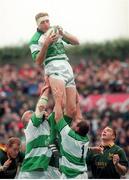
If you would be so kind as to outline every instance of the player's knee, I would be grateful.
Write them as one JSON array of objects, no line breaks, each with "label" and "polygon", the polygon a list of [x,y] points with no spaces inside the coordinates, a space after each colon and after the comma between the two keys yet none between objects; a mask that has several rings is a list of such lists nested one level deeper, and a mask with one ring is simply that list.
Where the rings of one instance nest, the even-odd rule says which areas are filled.
[{"label": "player's knee", "polygon": [[56,89],[54,92],[54,95],[55,99],[62,99],[63,97],[63,93],[60,89]]}]

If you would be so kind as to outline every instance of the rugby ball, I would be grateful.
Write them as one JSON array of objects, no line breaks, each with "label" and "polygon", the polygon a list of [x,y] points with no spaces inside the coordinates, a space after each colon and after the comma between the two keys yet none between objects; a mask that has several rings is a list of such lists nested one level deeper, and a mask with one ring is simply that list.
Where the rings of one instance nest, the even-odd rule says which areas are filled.
[{"label": "rugby ball", "polygon": [[44,42],[45,38],[51,34],[52,35],[57,34],[58,36],[57,42],[60,38],[60,35],[58,30],[56,26],[54,26],[50,28],[42,35],[41,36],[39,40],[39,44],[42,46]]},{"label": "rugby ball", "polygon": [[45,36],[49,36],[51,34],[52,35],[57,34],[55,35],[59,35],[59,31],[58,31],[57,27],[53,26],[54,27],[49,28],[45,34]]}]

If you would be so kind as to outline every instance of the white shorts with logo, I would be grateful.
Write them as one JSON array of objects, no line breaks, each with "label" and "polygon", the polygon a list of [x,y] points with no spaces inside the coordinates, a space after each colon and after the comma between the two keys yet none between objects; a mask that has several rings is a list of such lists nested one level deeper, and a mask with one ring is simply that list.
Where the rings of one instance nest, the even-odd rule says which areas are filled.
[{"label": "white shorts with logo", "polygon": [[47,76],[62,80],[64,81],[66,87],[74,86],[75,88],[75,84],[73,71],[71,66],[67,60],[54,60],[50,62],[46,65],[45,66],[45,75],[49,75]]}]

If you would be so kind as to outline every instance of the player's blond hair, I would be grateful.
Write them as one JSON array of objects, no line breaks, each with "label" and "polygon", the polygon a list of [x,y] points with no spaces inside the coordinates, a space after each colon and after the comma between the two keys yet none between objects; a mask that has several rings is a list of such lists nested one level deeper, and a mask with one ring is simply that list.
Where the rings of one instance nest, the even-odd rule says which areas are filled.
[{"label": "player's blond hair", "polygon": [[47,12],[41,12],[37,14],[36,15],[35,17],[36,23],[37,21],[40,17],[49,16]]}]

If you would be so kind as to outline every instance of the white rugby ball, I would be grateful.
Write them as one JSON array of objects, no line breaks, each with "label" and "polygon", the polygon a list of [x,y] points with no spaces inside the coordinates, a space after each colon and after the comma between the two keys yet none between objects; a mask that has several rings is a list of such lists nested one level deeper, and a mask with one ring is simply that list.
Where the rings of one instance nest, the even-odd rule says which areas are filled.
[{"label": "white rugby ball", "polygon": [[55,35],[59,35],[59,33],[58,29],[54,26],[50,28],[49,28],[45,34],[45,36],[49,36],[51,34],[52,35],[57,34]]},{"label": "white rugby ball", "polygon": [[52,35],[56,34],[57,36],[58,34],[57,42],[60,38],[60,37],[58,29],[54,26],[50,28],[46,31],[48,32],[46,32],[42,35],[41,36],[39,40],[39,44],[42,46],[45,40],[45,38],[51,34]]}]

